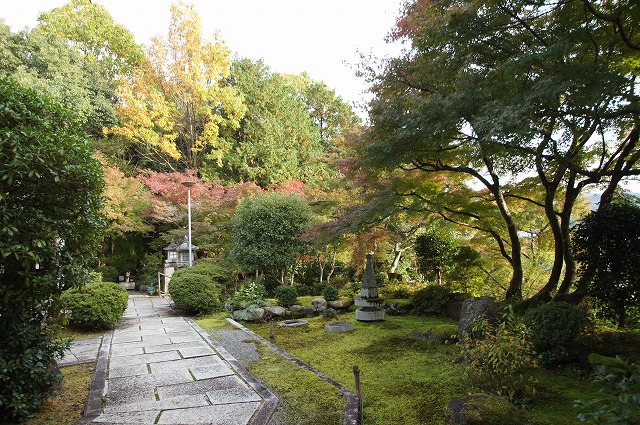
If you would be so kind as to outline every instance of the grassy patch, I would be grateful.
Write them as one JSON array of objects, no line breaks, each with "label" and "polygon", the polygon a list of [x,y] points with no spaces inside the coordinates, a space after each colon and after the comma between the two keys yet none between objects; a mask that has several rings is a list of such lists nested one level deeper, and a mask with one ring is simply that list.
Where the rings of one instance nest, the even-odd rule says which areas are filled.
[{"label": "grassy patch", "polygon": [[[447,406],[452,399],[479,392],[466,377],[458,346],[449,343],[448,338],[457,332],[457,322],[446,319],[410,316],[389,316],[385,322],[366,323],[356,322],[352,312],[339,318],[355,322],[354,332],[338,334],[327,333],[324,329],[327,319],[311,318],[307,329],[276,328],[276,344],[295,356],[310,364],[335,380],[354,390],[352,366],[358,365],[361,370],[365,419],[368,424],[449,424]],[[599,385],[592,383],[588,373],[575,369],[567,368],[559,371],[538,370],[536,374],[538,393],[530,402],[526,414],[530,425],[556,424],[563,425],[576,425],[581,423],[577,418],[578,410],[572,406],[575,399],[591,399],[601,397]],[[251,324],[247,326],[263,337],[268,337],[268,324]]]},{"label": "grassy patch", "polygon": [[72,424],[81,418],[89,391],[95,367],[95,363],[88,363],[84,364],[76,365],[61,368],[63,379],[62,389],[58,391],[57,397],[48,399],[38,410],[33,418],[23,423],[26,425],[59,425]]},{"label": "grassy patch", "polygon": [[198,325],[204,329],[236,329],[233,325],[229,324],[226,320],[228,314],[224,312],[220,312],[194,318]]},{"label": "grassy patch", "polygon": [[82,331],[67,327],[64,327],[59,330],[57,334],[58,338],[70,338],[73,340],[103,336],[105,332],[103,331]]}]

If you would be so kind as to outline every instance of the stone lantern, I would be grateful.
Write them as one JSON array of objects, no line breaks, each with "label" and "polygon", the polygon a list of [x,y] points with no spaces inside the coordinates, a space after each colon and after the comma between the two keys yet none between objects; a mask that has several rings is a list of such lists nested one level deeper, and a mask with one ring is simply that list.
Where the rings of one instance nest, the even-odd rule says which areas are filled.
[{"label": "stone lantern", "polygon": [[196,259],[196,252],[199,248],[194,245],[189,246],[188,236],[185,236],[183,241],[180,245],[173,241],[168,246],[164,248],[166,255],[164,263],[164,272],[162,274],[164,278],[163,292],[168,292],[168,285],[172,275],[178,269],[190,265],[189,256],[191,253],[191,263],[195,263]]}]

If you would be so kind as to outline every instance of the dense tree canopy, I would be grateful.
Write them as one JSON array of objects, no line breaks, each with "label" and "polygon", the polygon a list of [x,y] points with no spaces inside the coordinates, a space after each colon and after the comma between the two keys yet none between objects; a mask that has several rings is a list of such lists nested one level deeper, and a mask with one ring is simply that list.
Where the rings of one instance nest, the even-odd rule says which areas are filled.
[{"label": "dense tree canopy", "polygon": [[112,79],[121,74],[128,75],[142,60],[144,56],[141,46],[136,43],[131,32],[120,24],[115,23],[113,19],[104,6],[89,0],[72,0],[63,6],[41,14],[39,18],[39,28],[47,35],[53,34],[59,37],[70,41],[73,47],[81,53],[88,64],[96,65],[107,78]]},{"label": "dense tree canopy", "polygon": [[120,100],[117,111],[121,121],[120,125],[111,127],[108,131],[134,143],[138,153],[140,165],[172,170],[188,168],[198,168],[206,158],[220,167],[231,145],[220,136],[223,128],[237,128],[246,108],[237,90],[226,83],[230,70],[229,50],[221,41],[207,42],[203,40],[200,18],[192,7],[181,3],[171,6],[172,17],[167,39],[155,38],[142,65],[134,70],[131,78],[122,78],[116,93]]},{"label": "dense tree canopy", "polygon": [[69,45],[66,39],[60,37],[56,34],[49,34],[38,27],[29,32],[11,33],[8,26],[0,23],[0,76],[11,76],[25,86],[30,87],[45,95],[54,99],[66,108],[70,109],[86,131],[94,137],[102,137],[102,127],[117,124],[117,118],[114,107],[115,99],[113,91],[114,85],[101,71],[98,64],[87,60],[80,52]]},{"label": "dense tree canopy", "polygon": [[[435,2],[420,0],[409,3],[392,36],[412,42],[405,55],[388,61],[383,72],[376,76],[370,114],[371,125],[364,154],[365,162],[378,168],[379,176],[394,177],[395,192],[414,198],[414,207],[435,213],[449,221],[490,235],[513,271],[506,298],[521,298],[524,276],[521,226],[512,208],[520,202],[543,213],[554,237],[554,259],[549,279],[537,296],[546,298],[552,293],[567,294],[575,278],[575,264],[568,237],[575,203],[584,188],[598,184],[606,187],[600,205],[610,202],[614,190],[622,179],[640,174],[637,149],[640,105],[637,93],[639,35],[633,24],[640,19],[640,6],[632,0],[615,3],[581,0],[528,2],[514,1],[475,0]],[[439,174],[440,184],[432,184]]]},{"label": "dense tree canopy", "polygon": [[316,160],[322,151],[319,129],[315,126],[304,105],[295,95],[295,93],[282,76],[272,72],[261,61],[255,62],[245,59],[235,61],[232,68],[233,85],[242,93],[247,106],[247,111],[238,129],[228,136],[227,140],[233,145],[226,159],[226,164],[223,169],[227,179],[236,179],[242,181],[255,181],[261,185],[276,184],[294,180],[313,181],[317,174],[328,171]]}]

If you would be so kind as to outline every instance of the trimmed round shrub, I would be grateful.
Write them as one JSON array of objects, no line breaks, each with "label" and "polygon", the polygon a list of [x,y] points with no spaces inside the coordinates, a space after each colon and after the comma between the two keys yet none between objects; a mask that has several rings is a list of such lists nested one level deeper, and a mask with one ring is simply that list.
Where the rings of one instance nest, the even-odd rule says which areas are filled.
[{"label": "trimmed round shrub", "polygon": [[415,292],[411,298],[413,304],[417,315],[437,315],[442,314],[446,311],[446,307],[452,295],[452,293],[450,289],[446,287],[437,285],[430,285]]},{"label": "trimmed round shrub", "polygon": [[275,297],[278,301],[278,305],[285,307],[289,307],[297,303],[297,299],[298,295],[296,287],[292,286],[278,286],[275,291]]},{"label": "trimmed round shrub", "polygon": [[531,339],[537,351],[541,352],[554,348],[566,348],[575,344],[578,337],[584,333],[590,325],[590,321],[588,313],[586,309],[580,306],[563,302],[551,302],[539,305],[528,310],[524,316],[524,322],[531,332]]},{"label": "trimmed round shrub", "polygon": [[323,294],[323,298],[327,301],[332,301],[337,300],[339,296],[339,292],[338,288],[332,285],[329,285],[324,289]]},{"label": "trimmed round shrub", "polygon": [[190,313],[199,314],[206,314],[222,309],[222,293],[221,286],[204,270],[195,266],[190,268],[183,268],[175,272],[172,277],[169,284],[169,291],[171,298],[175,303],[177,307]]},{"label": "trimmed round shrub", "polygon": [[90,284],[80,288],[74,288],[64,292],[61,297],[62,304],[64,309],[69,312],[69,325],[77,328],[95,330],[111,329],[121,319],[128,304],[128,295],[126,290],[116,283],[104,282],[99,282]]}]

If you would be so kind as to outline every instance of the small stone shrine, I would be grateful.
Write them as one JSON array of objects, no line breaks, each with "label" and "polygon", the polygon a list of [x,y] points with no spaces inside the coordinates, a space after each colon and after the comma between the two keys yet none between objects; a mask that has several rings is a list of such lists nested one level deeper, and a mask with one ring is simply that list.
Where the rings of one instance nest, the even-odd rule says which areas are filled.
[{"label": "small stone shrine", "polygon": [[360,308],[356,310],[356,319],[359,321],[381,321],[385,319],[385,311],[383,307],[384,300],[378,296],[378,289],[376,284],[372,258],[372,254],[366,254],[366,265],[362,282],[361,295],[354,297],[354,304]]}]

